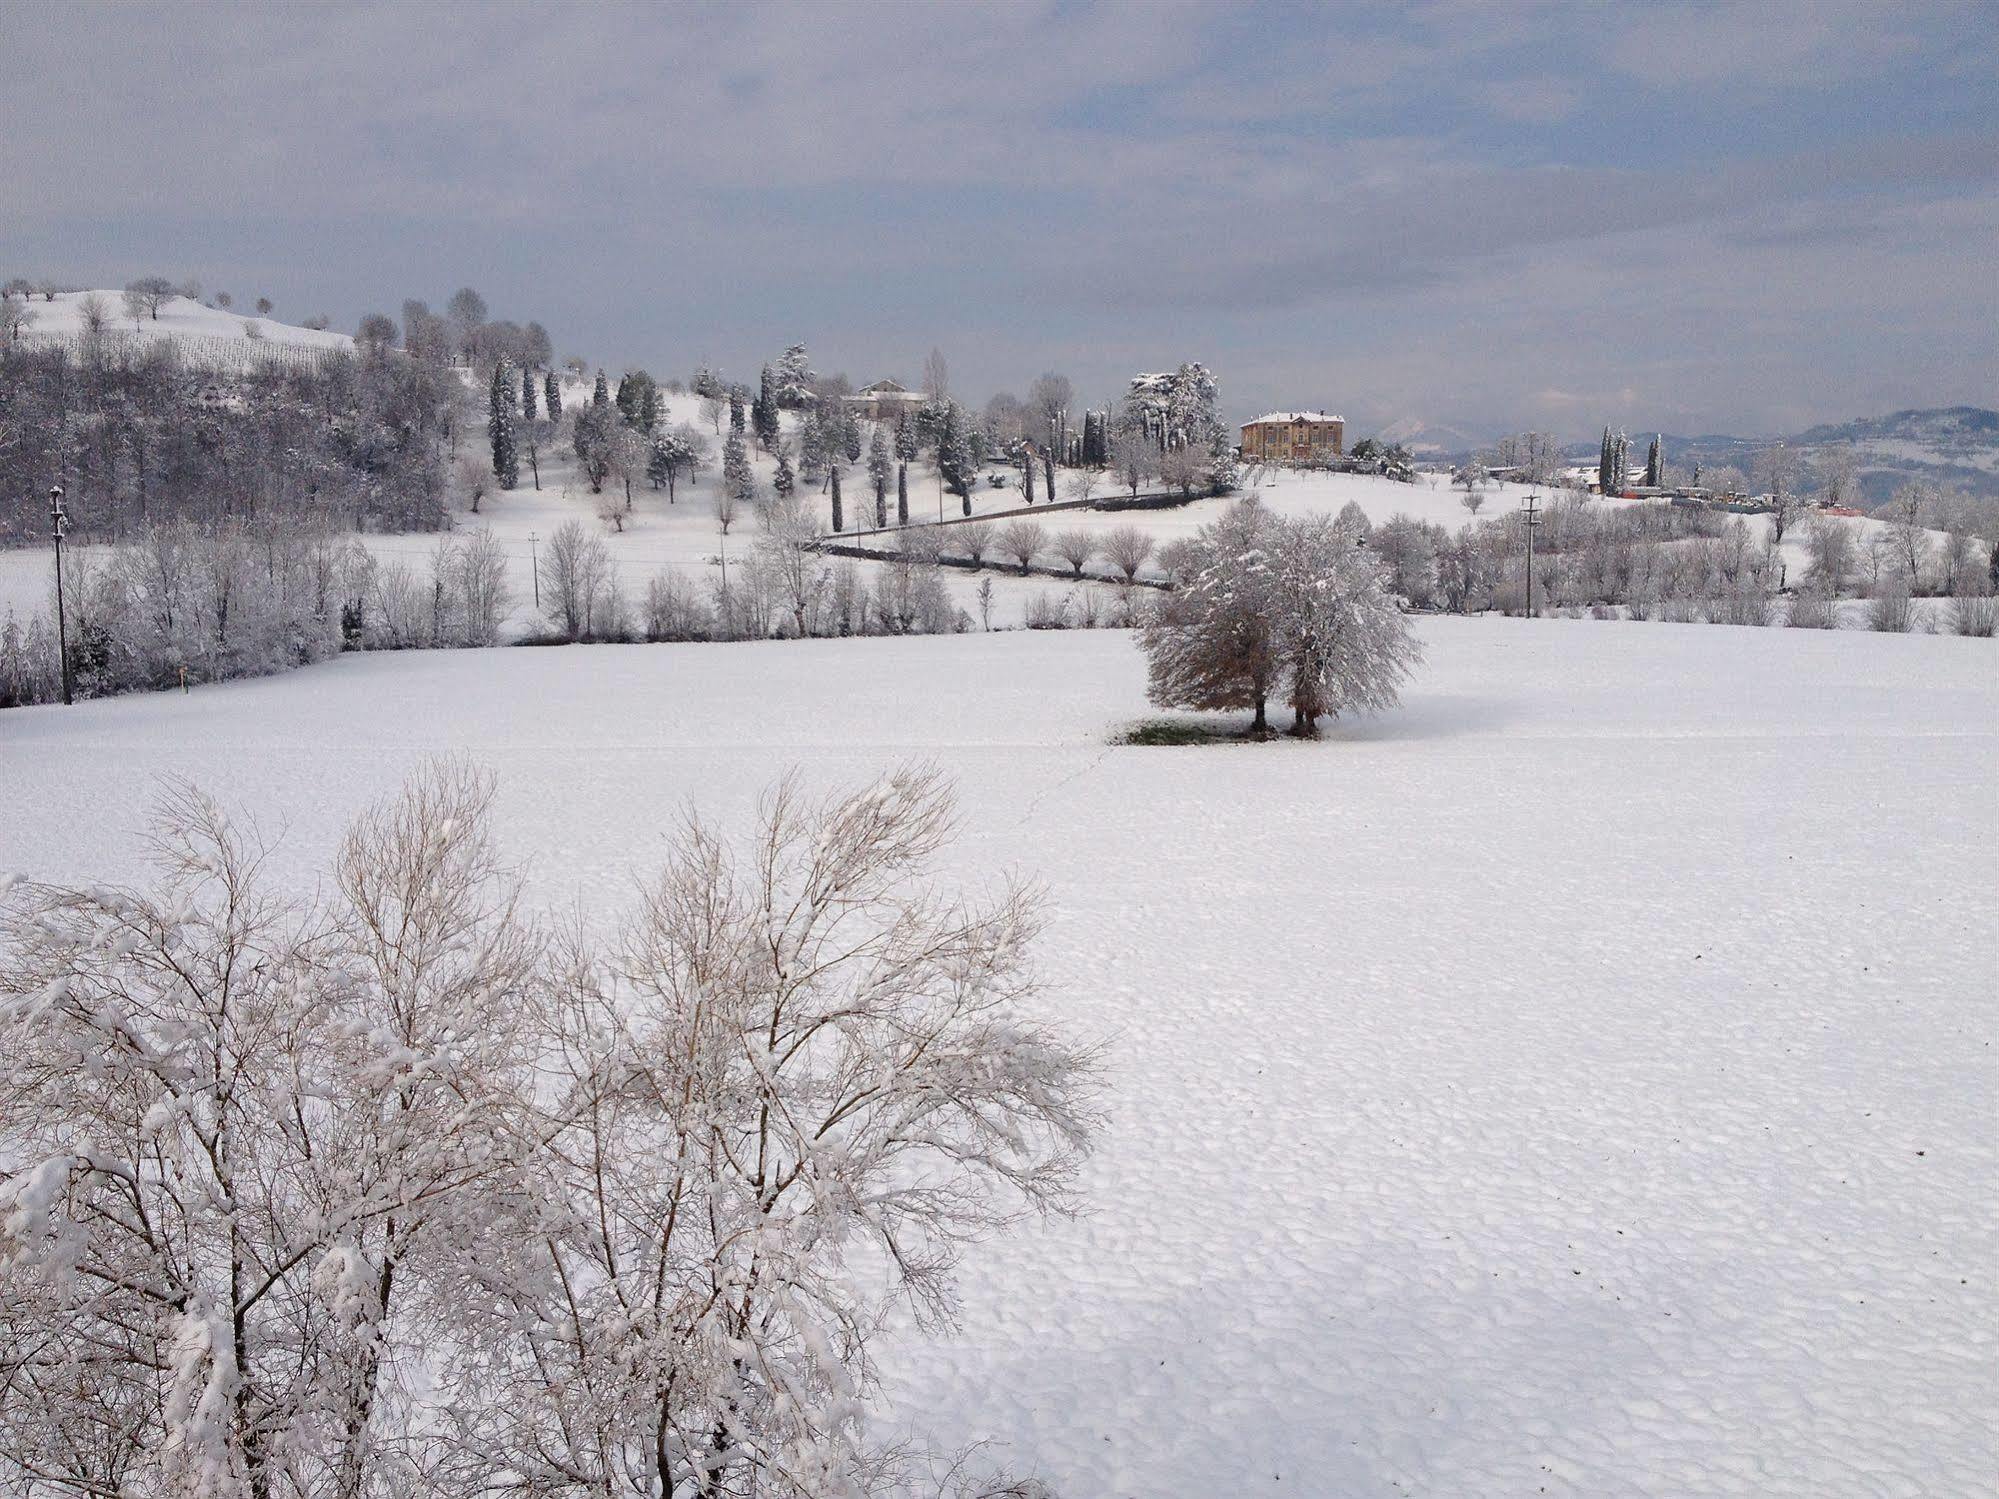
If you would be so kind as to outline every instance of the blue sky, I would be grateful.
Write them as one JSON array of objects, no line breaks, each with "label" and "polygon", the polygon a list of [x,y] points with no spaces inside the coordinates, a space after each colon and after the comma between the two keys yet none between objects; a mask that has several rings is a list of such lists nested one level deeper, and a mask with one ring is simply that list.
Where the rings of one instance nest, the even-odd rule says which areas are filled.
[{"label": "blue sky", "polygon": [[977,400],[1057,368],[1091,401],[1109,400],[1132,372],[1200,358],[1216,369],[1231,413],[1308,404],[1342,409],[1358,432],[1406,416],[1482,434],[1531,425],[1582,436],[1609,422],[1670,431],[1777,431],[1905,406],[1999,401],[1999,7],[1934,3],[1257,5],[1068,4],[615,6],[56,6],[13,32],[0,118],[0,271],[111,285],[155,269],[350,327],[363,312],[476,285],[499,315],[543,320],[565,353],[682,376],[703,359],[745,379],[790,340],[805,339],[819,368],[913,380],[933,344],[949,357],[957,394]]}]

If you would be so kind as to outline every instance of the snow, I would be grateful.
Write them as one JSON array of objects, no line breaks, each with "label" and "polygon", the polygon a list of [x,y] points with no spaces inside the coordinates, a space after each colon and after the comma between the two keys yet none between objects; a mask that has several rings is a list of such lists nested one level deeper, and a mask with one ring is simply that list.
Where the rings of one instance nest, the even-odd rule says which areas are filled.
[{"label": "snow", "polygon": [[1265,414],[1244,425],[1258,425],[1268,423],[1312,422],[1343,422],[1345,418],[1318,411],[1278,411]]},{"label": "snow", "polygon": [[25,342],[51,336],[74,337],[83,333],[83,303],[93,295],[102,301],[114,332],[149,340],[157,338],[250,340],[245,326],[256,323],[266,343],[328,349],[352,349],[354,340],[345,333],[294,326],[251,312],[239,312],[207,306],[190,298],[175,296],[162,305],[157,319],[145,318],[135,323],[125,310],[122,291],[113,289],[58,293],[50,303],[35,295],[26,303],[34,315],[24,334]]},{"label": "snow", "polygon": [[1399,711],[1312,745],[1110,748],[1111,732],[1144,713],[1142,663],[1127,636],[1106,633],[355,656],[280,678],[0,715],[0,869],[84,880],[140,878],[143,815],[164,774],[188,773],[284,837],[273,866],[300,881],[322,866],[345,819],[430,754],[464,752],[498,772],[501,833],[546,905],[626,903],[688,800],[740,832],[762,786],[793,765],[830,787],[924,758],[957,778],[965,827],[950,873],[980,882],[1011,866],[1047,885],[1046,1009],[1107,1047],[1111,1114],[1078,1221],[1027,1225],[970,1253],[959,1333],[886,1348],[887,1425],[948,1446],[988,1435],[1071,1498],[1209,1499],[1216,1494],[1899,1495],[1980,1493],[1999,1466],[1999,1140],[1995,1138],[1999,682],[1990,641],[1659,624],[1424,619],[1429,658]]}]

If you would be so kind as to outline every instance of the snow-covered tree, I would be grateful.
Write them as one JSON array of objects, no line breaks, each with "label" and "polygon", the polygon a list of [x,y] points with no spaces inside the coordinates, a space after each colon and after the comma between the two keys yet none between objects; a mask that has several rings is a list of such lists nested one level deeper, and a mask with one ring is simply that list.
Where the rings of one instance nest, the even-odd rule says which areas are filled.
[{"label": "snow-covered tree", "polygon": [[493,475],[501,490],[511,490],[518,485],[518,455],[515,426],[512,373],[504,361],[495,362],[489,393],[489,413],[488,430]]},{"label": "snow-covered tree", "polygon": [[776,469],[773,484],[774,492],[781,498],[789,497],[795,493],[797,485],[788,450],[780,445],[777,451]]},{"label": "snow-covered tree", "polygon": [[775,377],[770,367],[766,365],[761,369],[758,394],[753,407],[753,431],[759,445],[766,451],[772,451],[778,442],[780,433],[780,408]]},{"label": "snow-covered tree", "polygon": [[544,403],[548,418],[551,423],[560,423],[563,413],[560,383],[555,372],[551,370],[545,373],[543,381]]},{"label": "snow-covered tree", "polygon": [[1298,716],[1293,731],[1310,735],[1320,717],[1343,711],[1371,711],[1387,706],[1416,654],[1413,638],[1380,580],[1377,561],[1362,548],[1353,529],[1322,517],[1291,523],[1276,520],[1251,497],[1238,502],[1222,518],[1176,548],[1174,567],[1180,586],[1162,598],[1140,636],[1148,657],[1150,695],[1161,706],[1203,709],[1252,708],[1252,733],[1267,733],[1267,702],[1282,687]]},{"label": "snow-covered tree", "polygon": [[1076,578],[1080,580],[1085,566],[1099,548],[1095,533],[1085,528],[1075,527],[1060,531],[1053,536],[1049,549],[1070,565]]},{"label": "snow-covered tree", "polygon": [[878,529],[886,526],[886,494],[892,470],[892,465],[887,440],[882,426],[878,422],[872,430],[867,459],[867,469],[875,500],[875,523]]},{"label": "snow-covered tree", "polygon": [[1108,458],[1109,464],[1118,481],[1126,486],[1131,496],[1136,499],[1141,486],[1157,469],[1159,453],[1156,444],[1142,429],[1133,427],[1122,431],[1112,440]]},{"label": "snow-covered tree", "polygon": [[1381,577],[1382,562],[1349,528],[1320,515],[1275,524],[1273,530],[1279,638],[1289,702],[1294,712],[1293,734],[1312,736],[1321,717],[1384,711],[1396,703],[1400,685],[1421,654],[1412,632]]},{"label": "snow-covered tree", "polygon": [[742,435],[732,431],[725,440],[723,460],[723,488],[737,502],[746,502],[752,494],[752,476],[747,450]]},{"label": "snow-covered tree", "polygon": [[1106,559],[1122,576],[1127,584],[1134,582],[1138,571],[1152,555],[1155,548],[1154,538],[1136,525],[1125,524],[1114,528],[1104,535],[1103,552]]},{"label": "snow-covered tree", "polygon": [[1045,546],[1047,538],[1045,530],[1039,523],[1024,519],[1014,519],[1002,528],[997,538],[998,547],[1002,554],[1013,558],[1019,566],[1022,574],[1026,575],[1034,558]]},{"label": "snow-covered tree", "polygon": [[[663,871],[609,951],[573,938],[537,1014],[549,1038],[540,1150],[520,1201],[522,1231],[497,1238],[462,1301],[463,1346],[444,1376],[463,1395],[446,1414],[455,1442],[493,1487],[518,1485],[605,1496],[750,1495],[795,1499],[880,1491],[881,1460],[860,1420],[875,1373],[871,1340],[890,1310],[949,1324],[951,1267],[964,1246],[1025,1211],[1062,1204],[1093,1129],[1091,1058],[1031,1019],[1028,951],[1039,920],[1031,893],[1012,885],[989,897],[937,897],[935,862],[953,827],[948,793],[933,772],[901,771],[856,793],[817,802],[789,781],[765,798],[755,835],[737,849],[697,818],[685,822]],[[852,1264],[865,1250],[884,1275],[856,1276]]]},{"label": "snow-covered tree", "polygon": [[897,526],[906,527],[909,523],[907,467],[907,461],[898,461],[896,473],[897,501]]},{"label": "snow-covered tree", "polygon": [[938,462],[940,478],[947,489],[962,500],[965,515],[971,513],[970,495],[976,479],[977,466],[971,447],[969,423],[963,410],[954,402],[947,402],[944,407],[939,436]]},{"label": "snow-covered tree", "polygon": [[832,530],[840,533],[844,528],[840,466],[836,462],[829,469]]},{"label": "snow-covered tree", "polygon": [[796,409],[806,405],[812,399],[812,387],[816,377],[811,369],[807,347],[802,343],[790,345],[779,359],[773,374],[774,391],[778,405],[783,408]]}]

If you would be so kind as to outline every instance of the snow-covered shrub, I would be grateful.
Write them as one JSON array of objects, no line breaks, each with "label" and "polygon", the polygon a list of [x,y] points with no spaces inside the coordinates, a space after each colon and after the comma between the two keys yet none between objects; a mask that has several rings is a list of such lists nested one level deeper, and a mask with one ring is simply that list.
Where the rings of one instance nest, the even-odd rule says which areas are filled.
[{"label": "snow-covered shrub", "polygon": [[1961,595],[1953,599],[1950,606],[1953,628],[1961,636],[1992,637],[1999,622],[1999,599],[1988,593],[1981,595]]},{"label": "snow-covered shrub", "polygon": [[1027,628],[1037,630],[1056,630],[1068,628],[1070,624],[1066,601],[1045,590],[1040,590],[1028,598],[1023,611],[1023,622]]},{"label": "snow-covered shrub", "polygon": [[983,565],[984,558],[994,550],[998,528],[990,521],[969,521],[950,528],[950,539],[977,568]]},{"label": "snow-covered shrub", "polygon": [[1792,600],[1788,622],[1791,628],[1822,629],[1837,628],[1837,601],[1825,586],[1815,580],[1799,590]]},{"label": "snow-covered shrub", "polygon": [[1910,592],[1905,580],[1897,576],[1886,580],[1881,588],[1869,601],[1867,619],[1869,629],[1877,632],[1906,633],[1912,628],[1913,612]]}]

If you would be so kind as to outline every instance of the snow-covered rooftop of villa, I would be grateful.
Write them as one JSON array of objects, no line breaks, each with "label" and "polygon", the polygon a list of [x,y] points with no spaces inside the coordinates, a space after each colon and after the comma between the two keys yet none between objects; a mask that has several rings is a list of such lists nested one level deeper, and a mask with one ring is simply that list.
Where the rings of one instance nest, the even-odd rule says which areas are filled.
[{"label": "snow-covered rooftop of villa", "polygon": [[1265,414],[1244,425],[1257,425],[1270,423],[1311,422],[1344,422],[1343,416],[1318,411],[1279,411]]}]

